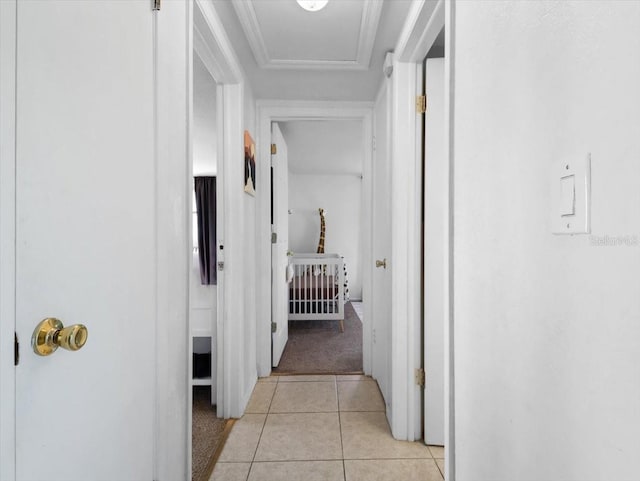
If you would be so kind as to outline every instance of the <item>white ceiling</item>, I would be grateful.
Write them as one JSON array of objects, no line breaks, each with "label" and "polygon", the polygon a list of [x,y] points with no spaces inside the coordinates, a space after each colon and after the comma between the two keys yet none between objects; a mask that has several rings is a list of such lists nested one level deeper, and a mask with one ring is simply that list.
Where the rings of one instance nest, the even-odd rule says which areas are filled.
[{"label": "white ceiling", "polygon": [[307,12],[293,0],[214,0],[214,4],[243,67],[250,81],[256,98],[315,100],[374,100],[382,78],[382,66],[386,52],[394,49],[412,0],[330,0],[326,7],[318,12]]},{"label": "white ceiling", "polygon": [[279,122],[280,129],[287,144],[289,171],[295,174],[319,175],[326,174],[349,175],[361,176],[363,169],[363,137],[362,122],[353,120],[322,120],[320,121],[299,121]]},{"label": "white ceiling", "polygon": [[303,9],[294,1],[262,1],[232,0],[235,9],[256,61],[261,68],[300,69],[355,69],[366,70],[369,65],[383,1],[338,0],[330,1],[325,8],[316,12],[310,12]]}]

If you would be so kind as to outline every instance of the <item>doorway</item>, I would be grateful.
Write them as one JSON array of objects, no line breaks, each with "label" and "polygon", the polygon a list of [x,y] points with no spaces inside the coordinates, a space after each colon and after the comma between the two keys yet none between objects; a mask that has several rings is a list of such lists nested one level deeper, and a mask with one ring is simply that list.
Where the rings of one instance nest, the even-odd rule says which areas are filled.
[{"label": "doorway", "polygon": [[[370,206],[371,188],[370,184],[372,125],[372,111],[369,105],[364,106],[356,102],[340,102],[258,101],[259,138],[258,143],[259,155],[264,158],[271,158],[271,132],[273,122],[280,124],[298,121],[360,121],[362,160],[362,219],[361,254],[363,268],[362,279],[362,294],[364,313],[362,324],[362,370],[366,375],[371,373],[371,362],[370,327],[367,322],[367,307],[371,287],[368,269],[370,258],[370,235],[364,234],[370,232]],[[259,203],[265,207],[259,215],[258,230],[267,234],[269,241],[259,244],[258,257],[264,264],[260,270],[266,274],[258,285],[257,297],[259,308],[267,312],[271,312],[272,303],[271,256],[271,177],[270,172],[268,177],[262,176],[262,188],[259,192]],[[269,376],[272,371],[272,345],[271,318],[258,325],[258,376]],[[312,248],[312,253],[316,252],[319,238],[320,218],[317,204],[315,217],[308,212],[309,221],[317,234],[309,234],[308,248]],[[283,279],[282,296],[288,300],[288,285]],[[295,216],[295,208],[290,216],[286,207],[287,217]],[[334,325],[335,330],[339,333],[339,327]],[[288,327],[288,315],[285,322]]]},{"label": "doorway", "polygon": [[[273,337],[274,374],[363,374],[362,271],[363,209],[363,129],[361,120],[318,120],[293,120],[274,123],[272,127],[272,217],[271,222],[274,241],[272,252],[273,274],[273,321],[287,323],[287,341],[281,348],[282,334]],[[276,308],[282,299],[284,313]],[[279,282],[286,277],[286,284]]]},{"label": "doorway", "polygon": [[218,139],[217,84],[198,54],[193,52],[193,116],[191,141],[192,203],[190,258],[189,330],[192,365],[191,369],[192,421],[192,479],[196,481],[208,479],[214,454],[224,432],[225,420],[218,417],[216,408],[217,360],[217,317],[218,271],[217,260],[219,227],[217,223],[217,208],[219,204],[217,184],[218,162]]},{"label": "doorway", "polygon": [[[242,283],[243,265],[238,259],[242,256],[242,228],[235,215],[242,205],[242,196],[234,181],[242,175],[242,150],[236,147],[242,142],[243,98],[242,74],[221,26],[221,21],[212,4],[195,0],[193,6],[192,42],[190,46],[188,122],[189,126],[189,175],[182,192],[190,207],[185,225],[189,232],[189,241],[184,253],[188,268],[186,272],[189,288],[189,306],[187,387],[187,472],[200,474],[193,479],[208,479],[218,450],[214,446],[221,428],[220,418],[240,417],[243,387],[237,375],[238,363],[235,357],[241,343],[235,320],[242,311],[241,299],[228,286]],[[200,206],[192,207],[198,179],[205,179],[210,193],[207,207],[213,218],[201,229],[194,228],[202,221],[198,218]],[[207,279],[203,277],[200,255],[204,246],[208,258]],[[201,430],[209,444],[194,446],[195,429]],[[200,237],[205,232],[210,236],[205,247]],[[194,462],[199,450],[203,454],[197,467]]]}]

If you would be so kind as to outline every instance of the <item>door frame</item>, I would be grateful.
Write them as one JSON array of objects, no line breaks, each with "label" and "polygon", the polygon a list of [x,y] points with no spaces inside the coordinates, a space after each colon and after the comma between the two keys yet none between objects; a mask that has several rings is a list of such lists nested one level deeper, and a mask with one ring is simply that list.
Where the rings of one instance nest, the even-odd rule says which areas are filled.
[{"label": "door frame", "polygon": [[[258,131],[257,144],[259,159],[270,159],[271,129],[271,122],[299,120],[358,120],[362,122],[363,140],[363,216],[365,220],[363,230],[363,299],[364,303],[363,344],[363,367],[365,374],[371,374],[371,329],[369,306],[365,299],[371,299],[371,275],[366,272],[373,264],[371,248],[371,180],[373,125],[373,102],[294,101],[257,100]],[[256,270],[257,282],[256,296],[257,312],[271,312],[271,240],[270,207],[271,174],[269,168],[263,170],[267,173],[258,177],[256,212],[257,250],[258,265]],[[257,355],[258,373],[260,377],[269,376],[271,372],[271,317],[258,318],[257,333]]]},{"label": "door frame", "polygon": [[[243,332],[239,320],[244,318],[244,306],[242,297],[237,295],[245,281],[242,247],[244,242],[243,225],[237,220],[244,218],[244,192],[238,188],[237,179],[242,179],[244,174],[244,74],[222,21],[213,3],[205,0],[193,0],[194,10],[189,29],[195,32],[190,51],[196,51],[217,84],[218,161],[217,179],[223,193],[218,198],[222,205],[216,210],[223,213],[222,226],[223,239],[218,239],[218,243],[224,245],[224,284],[218,287],[216,343],[217,347],[217,362],[216,391],[218,416],[226,418],[238,417],[242,415],[246,401],[239,374],[243,364],[242,354],[244,343]],[[187,193],[190,199],[192,186],[190,181]],[[192,102],[190,102],[190,126],[192,121]]]},{"label": "door frame", "polygon": [[[401,339],[394,347],[406,347],[408,351],[404,368],[399,364],[394,367],[394,376],[411,372],[421,364],[419,339],[420,329],[420,272],[410,267],[420,265],[420,222],[421,182],[411,180],[420,178],[422,167],[421,136],[422,120],[413,107],[415,95],[421,95],[422,63],[442,28],[445,28],[445,162],[447,173],[447,184],[444,188],[445,202],[445,214],[448,229],[445,233],[446,257],[448,261],[448,269],[443,279],[446,310],[444,339],[445,359],[445,480],[455,481],[455,404],[454,333],[454,274],[453,265],[454,243],[453,219],[454,211],[454,186],[453,182],[454,162],[453,140],[454,136],[454,108],[455,2],[450,0],[438,0],[438,2],[417,2],[413,4],[396,48],[393,75],[393,159],[410,159],[392,186],[393,192],[399,192],[402,187],[410,184],[410,190],[406,197],[396,195],[393,212],[402,214],[393,231],[393,255],[402,254],[406,269],[400,266],[400,271],[409,274],[409,293],[404,295],[403,302],[396,305],[392,314],[394,320],[407,319],[406,339]],[[408,401],[406,413],[399,424],[407,426],[406,439],[412,440],[421,438],[421,409],[420,389],[405,375],[403,380],[407,383]],[[399,295],[404,286],[398,286]]]}]

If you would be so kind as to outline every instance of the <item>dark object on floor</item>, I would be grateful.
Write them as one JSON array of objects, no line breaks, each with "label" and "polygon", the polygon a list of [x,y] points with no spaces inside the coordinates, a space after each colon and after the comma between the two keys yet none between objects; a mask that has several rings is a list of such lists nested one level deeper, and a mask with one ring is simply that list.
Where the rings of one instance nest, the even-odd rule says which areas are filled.
[{"label": "dark object on floor", "polygon": [[295,321],[289,322],[289,338],[278,367],[274,370],[274,374],[293,373],[348,373],[361,372],[363,368],[362,359],[362,324],[350,302],[345,304],[345,331],[341,334],[337,321]]},{"label": "dark object on floor", "polygon": [[208,468],[217,448],[222,440],[226,422],[224,419],[217,418],[215,407],[211,405],[211,388],[208,386],[194,386],[193,391],[192,447],[192,481],[208,481],[210,473]]},{"label": "dark object on floor", "polygon": [[193,378],[211,378],[211,352],[208,353],[193,353]]}]

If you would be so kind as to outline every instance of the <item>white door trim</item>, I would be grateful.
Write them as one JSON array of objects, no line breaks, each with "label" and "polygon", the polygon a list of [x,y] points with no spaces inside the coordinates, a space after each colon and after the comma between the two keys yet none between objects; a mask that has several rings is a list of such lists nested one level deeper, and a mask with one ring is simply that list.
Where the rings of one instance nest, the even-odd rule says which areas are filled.
[{"label": "white door trim", "polygon": [[[0,81],[0,153],[0,335],[0,460],[0,480],[15,480],[15,374],[13,353],[14,349],[15,315],[15,190],[16,181],[15,160],[15,117],[16,95],[15,74],[16,70],[16,0],[0,1]],[[24,346],[28,344],[28,340],[21,340]]]},{"label": "white door trim", "polygon": [[392,330],[392,414],[391,425],[394,438],[412,441],[420,438],[420,391],[415,382],[414,371],[420,367],[420,203],[421,162],[416,131],[419,127],[419,117],[416,113],[414,98],[417,92],[418,63],[395,62],[393,71],[391,119],[392,117],[392,168],[391,183],[392,235],[391,274],[393,279],[391,296]]},{"label": "white door trim", "polygon": [[[257,101],[258,128],[257,145],[258,158],[261,165],[268,165],[270,157],[271,129],[271,122],[293,120],[361,120],[363,125],[363,191],[364,195],[363,214],[365,221],[363,232],[371,232],[371,176],[373,121],[373,102],[282,101],[269,101]],[[258,264],[256,269],[257,281],[256,303],[258,313],[271,313],[271,281],[270,196],[271,182],[270,169],[264,168],[258,178],[256,210],[257,220],[257,254]],[[259,376],[268,376],[271,372],[271,336],[270,315],[258,319],[257,334],[257,359]],[[366,320],[371,319],[366,300],[365,305],[363,332],[363,364],[365,373],[371,373],[371,323]],[[363,265],[365,274],[373,263],[371,248],[371,236],[363,235]],[[372,286],[370,273],[363,275],[363,300],[370,299]]]},{"label": "white door trim", "polygon": [[[419,148],[421,120],[413,108],[413,97],[419,93],[417,79],[421,78],[422,63],[439,32],[445,26],[445,121],[448,180],[445,190],[448,227],[445,238],[449,268],[444,282],[447,307],[445,325],[445,409],[446,480],[455,480],[455,436],[453,341],[453,176],[453,57],[454,1],[440,0],[436,3],[421,1],[414,2],[395,50],[396,61],[393,72],[393,155],[395,179],[392,184],[394,226],[393,231],[393,260],[394,293],[401,302],[393,302],[394,326],[398,335],[393,335],[394,395],[398,391],[406,393],[406,413],[396,413],[394,436],[410,440],[420,438],[420,409],[419,390],[413,381],[414,369],[420,366],[420,347],[415,342],[415,335],[420,333],[420,279],[414,268],[419,264],[420,237],[415,228],[421,225],[416,219],[417,202],[420,198],[420,184],[413,181],[413,176],[421,173],[421,153]],[[402,279],[409,280],[408,285],[402,285]],[[403,166],[402,159],[409,159]]]},{"label": "white door trim", "polygon": [[156,27],[155,56],[156,80],[155,84],[156,100],[156,253],[156,400],[155,463],[154,474],[156,479],[180,479],[190,474],[187,454],[191,440],[187,435],[188,403],[188,324],[189,264],[188,247],[191,233],[187,229],[191,211],[191,196],[184,196],[189,180],[189,133],[188,100],[190,94],[188,52],[192,40],[189,25],[192,5],[188,2],[166,2],[161,11],[154,12]]},{"label": "white door trim", "polygon": [[446,151],[445,158],[448,165],[448,181],[446,187],[448,191],[448,229],[444,240],[449,249],[447,254],[448,262],[447,277],[444,291],[447,310],[445,313],[445,331],[444,335],[445,359],[445,381],[444,385],[445,397],[445,444],[448,448],[445,453],[445,480],[450,481],[455,481],[456,477],[455,462],[456,457],[455,436],[455,367],[454,362],[455,344],[454,333],[455,321],[454,298],[454,243],[455,239],[454,226],[454,172],[455,166],[454,143],[455,129],[454,118],[455,92],[454,88],[455,72],[455,2],[447,2],[445,6],[445,64],[444,68],[445,100],[445,145]]}]

